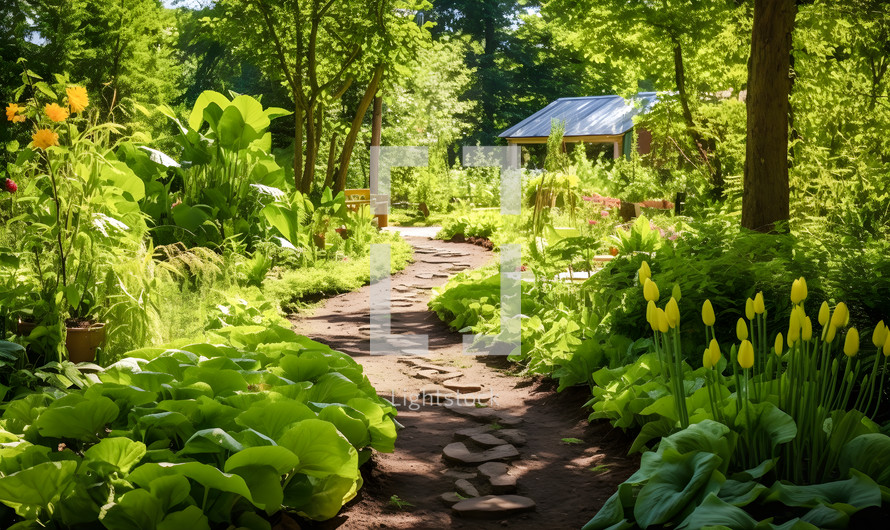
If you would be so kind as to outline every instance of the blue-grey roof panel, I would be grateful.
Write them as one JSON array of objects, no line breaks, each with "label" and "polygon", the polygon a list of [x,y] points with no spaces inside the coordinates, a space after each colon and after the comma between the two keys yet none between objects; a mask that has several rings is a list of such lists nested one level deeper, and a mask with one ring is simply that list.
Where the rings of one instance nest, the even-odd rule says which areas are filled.
[{"label": "blue-grey roof panel", "polygon": [[622,134],[633,127],[633,117],[639,113],[647,111],[658,97],[654,92],[638,93],[633,100],[628,101],[617,95],[563,98],[556,100],[543,109],[503,132],[498,136],[505,138],[547,137],[550,133],[552,119],[566,122],[565,136],[612,135]]}]

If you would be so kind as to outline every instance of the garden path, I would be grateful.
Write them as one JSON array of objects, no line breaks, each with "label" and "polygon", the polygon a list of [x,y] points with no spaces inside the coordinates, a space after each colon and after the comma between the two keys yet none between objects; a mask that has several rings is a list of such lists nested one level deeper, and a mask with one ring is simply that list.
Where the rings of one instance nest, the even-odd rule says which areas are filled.
[{"label": "garden path", "polygon": [[[518,377],[516,366],[502,358],[478,358],[462,355],[462,336],[448,329],[427,306],[431,288],[441,286],[458,269],[479,267],[494,258],[490,251],[470,244],[444,242],[402,234],[415,248],[415,262],[392,278],[393,296],[392,333],[427,334],[430,352],[429,357],[370,356],[369,351],[369,287],[333,297],[310,316],[293,317],[296,331],[356,357],[380,395],[394,403],[399,411],[398,420],[404,427],[397,438],[395,454],[377,453],[364,470],[365,483],[357,498],[343,508],[339,516],[315,527],[351,529],[394,528],[580,528],[628,476],[638,468],[638,458],[625,456],[631,441],[604,423],[588,424],[582,405],[590,397],[587,389],[570,389],[558,394],[552,379]],[[487,513],[467,501],[451,507],[459,499],[454,492],[465,498],[492,493],[514,494],[521,497],[496,497],[492,503],[518,501],[515,513]],[[466,401],[488,403],[489,407],[448,407],[448,399],[457,397],[456,392]],[[478,466],[483,458],[507,463]],[[536,504],[534,511],[523,511],[528,498]],[[490,522],[477,519],[487,514]]]}]

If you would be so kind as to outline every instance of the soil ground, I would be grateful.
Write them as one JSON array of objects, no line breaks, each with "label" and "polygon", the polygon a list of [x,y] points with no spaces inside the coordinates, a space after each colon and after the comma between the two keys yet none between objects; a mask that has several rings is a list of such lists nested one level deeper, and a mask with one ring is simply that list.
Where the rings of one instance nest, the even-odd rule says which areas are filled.
[{"label": "soil ground", "polygon": [[[402,425],[393,454],[377,453],[363,469],[365,483],[358,496],[332,520],[316,524],[317,528],[365,529],[370,528],[581,528],[626,478],[638,468],[639,458],[626,456],[631,441],[625,434],[601,422],[588,424],[582,404],[590,398],[587,388],[576,388],[557,393],[554,381],[543,377],[531,378],[517,376],[519,368],[502,357],[475,357],[462,354],[462,335],[447,328],[427,306],[430,288],[445,284],[446,277],[429,278],[431,274],[454,273],[450,263],[458,262],[476,268],[494,259],[492,253],[476,245],[433,241],[425,237],[406,237],[422,254],[415,254],[415,263],[392,277],[394,306],[391,333],[427,334],[431,352],[424,362],[446,366],[465,374],[457,381],[482,385],[480,394],[491,397],[490,407],[523,418],[518,428],[527,438],[526,444],[518,447],[521,458],[511,463],[511,475],[518,475],[517,494],[534,499],[536,511],[488,521],[457,517],[440,498],[443,493],[455,491],[453,478],[445,473],[452,468],[442,458],[442,449],[454,440],[455,431],[484,424],[428,402],[421,406],[414,396],[433,383],[395,356],[369,355],[369,287],[333,297],[311,315],[294,317],[295,330],[347,353],[358,359],[380,396],[392,401],[400,411],[397,419]],[[431,249],[454,257],[430,259]],[[562,442],[569,438],[580,439],[582,443]],[[400,507],[392,499],[411,504]]]}]

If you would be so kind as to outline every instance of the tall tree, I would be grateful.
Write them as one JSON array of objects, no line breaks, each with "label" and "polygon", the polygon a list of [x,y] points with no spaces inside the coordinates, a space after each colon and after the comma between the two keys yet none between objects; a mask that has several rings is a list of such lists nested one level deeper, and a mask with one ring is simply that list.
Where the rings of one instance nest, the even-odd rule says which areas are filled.
[{"label": "tall tree", "polygon": [[777,224],[789,220],[788,134],[790,105],[792,32],[797,10],[794,0],[755,0],[749,69],[747,104],[747,134],[742,215],[742,226],[753,230],[773,231]]}]

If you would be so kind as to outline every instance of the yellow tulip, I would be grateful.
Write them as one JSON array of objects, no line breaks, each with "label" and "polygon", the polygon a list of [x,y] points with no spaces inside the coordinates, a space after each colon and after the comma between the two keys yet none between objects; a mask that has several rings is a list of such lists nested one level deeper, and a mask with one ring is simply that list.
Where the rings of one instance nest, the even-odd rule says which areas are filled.
[{"label": "yellow tulip", "polygon": [[887,329],[882,319],[875,328],[873,332],[872,341],[876,348],[881,348],[885,341],[887,334]]},{"label": "yellow tulip", "polygon": [[748,338],[748,331],[747,326],[743,318],[739,318],[737,322],[736,330],[738,339],[742,342]]},{"label": "yellow tulip", "polygon": [[709,345],[708,351],[709,351],[711,358],[711,363],[716,366],[719,362],[722,356],[719,346],[716,340],[712,339]]},{"label": "yellow tulip", "polygon": [[830,315],[830,309],[828,303],[825,301],[822,302],[818,316],[818,321],[820,325],[824,327],[828,323]]},{"label": "yellow tulip", "polygon": [[669,330],[669,324],[667,316],[664,310],[658,307],[657,312],[657,323],[658,331],[665,333]]},{"label": "yellow tulip", "polygon": [[852,357],[856,355],[859,349],[859,335],[857,330],[855,327],[851,327],[847,333],[845,341],[843,350],[845,355]]},{"label": "yellow tulip", "polygon": [[801,339],[804,341],[810,341],[812,338],[813,332],[811,319],[808,316],[803,319],[801,327]]},{"label": "yellow tulip", "polygon": [[824,338],[825,342],[830,344],[836,336],[837,327],[831,324],[826,328],[826,329]]},{"label": "yellow tulip", "polygon": [[888,333],[885,339],[884,346],[883,344],[882,352],[885,357],[890,357],[890,333]]},{"label": "yellow tulip", "polygon": [[846,305],[844,302],[840,302],[836,307],[830,321],[833,326],[838,327],[843,327],[847,325],[849,321],[849,313]]},{"label": "yellow tulip", "polygon": [[680,314],[678,306],[677,301],[674,297],[671,297],[666,306],[665,310],[668,321],[671,328],[677,327],[680,321]]},{"label": "yellow tulip", "polygon": [[807,288],[805,279],[802,276],[798,279],[793,281],[792,285],[791,294],[791,301],[795,304],[800,304],[807,296]]},{"label": "yellow tulip", "polygon": [[702,319],[703,323],[707,326],[713,326],[715,323],[715,317],[714,310],[711,303],[709,299],[706,299],[702,307]]},{"label": "yellow tulip", "polygon": [[746,317],[749,321],[754,319],[755,314],[754,305],[754,301],[750,298],[746,299],[745,313]]},{"label": "yellow tulip", "polygon": [[705,347],[702,358],[703,367],[707,369],[711,369],[715,366],[711,361],[711,355],[709,349]]},{"label": "yellow tulip", "polygon": [[744,370],[752,367],[754,362],[754,351],[752,343],[747,340],[743,340],[740,346],[737,359],[739,364]]},{"label": "yellow tulip", "polygon": [[757,293],[754,299],[754,312],[757,314],[762,314],[765,312],[765,308],[764,297],[762,291]]},{"label": "yellow tulip", "polygon": [[656,301],[659,299],[660,295],[657,285],[650,278],[646,278],[643,287],[644,296],[647,301]]},{"label": "yellow tulip", "polygon": [[651,325],[657,321],[652,320],[654,319],[656,306],[653,300],[647,303],[646,316],[647,322]]},{"label": "yellow tulip", "polygon": [[638,275],[639,279],[641,285],[645,285],[647,279],[651,278],[651,271],[649,266],[647,262],[643,261],[638,271]]},{"label": "yellow tulip", "polygon": [[778,333],[775,340],[774,347],[774,351],[777,356],[781,356],[783,352],[784,346],[784,341],[782,333]]},{"label": "yellow tulip", "polygon": [[789,348],[800,339],[801,333],[801,322],[799,314],[796,310],[792,310],[789,319],[789,326],[787,336],[787,341]]},{"label": "yellow tulip", "polygon": [[672,297],[675,298],[678,303],[681,299],[681,290],[679,284],[675,283],[672,289]]}]

